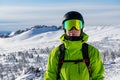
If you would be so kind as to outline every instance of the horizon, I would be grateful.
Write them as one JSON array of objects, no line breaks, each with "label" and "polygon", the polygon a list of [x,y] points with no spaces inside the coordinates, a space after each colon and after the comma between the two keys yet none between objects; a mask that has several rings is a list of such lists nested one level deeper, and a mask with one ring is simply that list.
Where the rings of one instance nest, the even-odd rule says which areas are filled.
[{"label": "horizon", "polygon": [[65,13],[69,12],[67,11],[72,11],[72,10],[80,12],[83,16],[85,21],[85,26],[90,25],[96,26],[103,25],[119,25],[120,18],[120,1],[118,0],[110,0],[108,1],[104,0],[98,1],[100,0],[80,0],[82,1],[76,0],[68,0],[64,1],[64,0],[59,1],[53,0],[34,0],[0,0],[0,32],[1,30],[4,31],[6,30],[11,31],[15,31],[21,29],[29,28],[34,26],[37,25],[45,25],[49,26],[53,25],[60,26],[62,25],[62,19]]}]

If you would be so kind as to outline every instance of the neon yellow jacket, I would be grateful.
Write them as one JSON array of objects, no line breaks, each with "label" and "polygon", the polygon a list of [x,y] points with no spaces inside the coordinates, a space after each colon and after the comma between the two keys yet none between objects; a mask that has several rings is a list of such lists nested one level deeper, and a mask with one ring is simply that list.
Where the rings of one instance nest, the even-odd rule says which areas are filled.
[{"label": "neon yellow jacket", "polygon": [[[89,74],[86,64],[83,62],[82,62],[75,64],[71,62],[67,63],[63,63],[60,74],[60,80],[90,80]],[[82,34],[83,38],[83,39],[79,41],[72,41],[64,39],[65,34],[63,34],[60,38],[60,39],[65,45],[66,50],[65,53],[65,60],[74,60],[83,59],[81,48],[82,48],[82,44],[86,42],[88,39],[88,35],[84,33]],[[92,80],[104,80],[103,73],[104,75],[104,68],[101,58],[99,51],[94,47],[90,45],[88,47],[88,52],[90,60],[91,74],[91,76]],[[59,47],[57,47],[53,49],[49,55],[47,67],[47,69],[44,75],[44,80],[55,80],[57,79],[57,75],[58,61],[59,58],[58,55],[60,51],[59,52]]]}]

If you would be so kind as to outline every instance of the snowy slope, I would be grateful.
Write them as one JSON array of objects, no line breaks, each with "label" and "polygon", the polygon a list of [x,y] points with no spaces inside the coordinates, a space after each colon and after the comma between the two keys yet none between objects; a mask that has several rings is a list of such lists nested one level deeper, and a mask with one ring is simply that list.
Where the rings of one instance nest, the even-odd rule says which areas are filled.
[{"label": "snowy slope", "polygon": [[[47,46],[51,46],[51,44],[55,43],[55,42],[59,37],[60,33],[64,31],[59,30],[54,27],[50,28],[51,27],[43,27],[41,28],[33,28],[27,31],[15,36],[8,38],[0,38],[0,45],[3,45],[0,49],[4,51],[5,52],[6,50],[6,52],[19,50],[23,49],[27,49],[37,47],[43,48]],[[52,41],[54,43],[48,43]],[[41,47],[41,44],[44,44],[44,46],[42,45]]]},{"label": "snowy slope", "polygon": [[87,27],[87,29],[85,30],[90,36],[89,40],[90,42],[95,41],[99,41],[105,39],[103,38],[114,39],[120,39],[119,31],[120,29],[120,25],[115,25],[117,26],[96,26],[90,27],[92,26]]},{"label": "snowy slope", "polygon": [[[0,54],[5,54],[13,52],[22,51],[34,48],[43,48],[43,49],[47,47],[52,48],[54,46],[58,46],[60,44],[59,39],[59,37],[65,32],[61,29],[58,30],[50,28],[48,29],[47,27],[43,27],[42,31],[41,28],[33,28],[18,35],[8,38],[0,38]],[[120,51],[120,25],[115,25],[113,26],[86,26],[84,30],[84,32],[88,34],[89,35],[89,39],[88,41],[89,43],[94,45],[94,46],[98,47],[98,48],[103,55],[103,52],[107,50],[112,51],[120,52],[119,49]],[[106,71],[105,76],[105,80],[119,80],[120,70],[120,58],[116,58],[115,60],[115,64],[111,64],[110,59],[105,66]],[[27,74],[29,75],[25,75],[21,76],[22,78],[26,76],[32,75],[32,74]],[[4,62],[1,58],[0,61]],[[19,78],[16,80],[20,80],[20,76]],[[40,78],[40,80],[44,79],[42,78]],[[36,78],[35,80],[37,80]],[[42,55],[41,56],[42,58]],[[46,58],[47,60],[47,57]],[[33,75],[34,76],[34,73]]]}]

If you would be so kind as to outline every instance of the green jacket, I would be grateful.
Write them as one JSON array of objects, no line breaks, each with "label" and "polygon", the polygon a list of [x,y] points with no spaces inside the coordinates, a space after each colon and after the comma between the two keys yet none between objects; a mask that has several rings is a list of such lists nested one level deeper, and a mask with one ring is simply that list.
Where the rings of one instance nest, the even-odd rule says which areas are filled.
[{"label": "green jacket", "polygon": [[[82,62],[75,64],[71,62],[72,63],[63,63],[60,74],[60,80],[88,80],[90,79],[88,70],[86,64],[83,62]],[[64,39],[65,34],[63,34],[60,38],[60,39],[65,45],[66,50],[65,53],[65,60],[74,60],[83,59],[81,48],[82,48],[82,44],[86,42],[88,39],[88,35],[84,33],[82,34],[83,38],[83,39],[79,41],[72,41]],[[104,80],[103,74],[104,72],[104,68],[101,58],[99,51],[94,47],[90,45],[88,47],[88,52],[90,60],[91,74],[91,76],[92,80]],[[53,49],[49,55],[47,67],[47,69],[44,75],[44,80],[55,80],[57,79],[57,75],[58,61],[59,58],[58,55],[60,51],[59,52],[59,47],[57,47]]]}]

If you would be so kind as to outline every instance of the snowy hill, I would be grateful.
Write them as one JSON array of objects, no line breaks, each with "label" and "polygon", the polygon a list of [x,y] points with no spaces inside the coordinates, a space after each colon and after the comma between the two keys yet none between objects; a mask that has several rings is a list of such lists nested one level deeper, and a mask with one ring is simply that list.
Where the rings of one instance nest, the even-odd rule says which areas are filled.
[{"label": "snowy hill", "polygon": [[[9,80],[15,80],[13,79],[20,80],[22,79],[20,78],[24,78],[24,80],[27,80],[27,78],[31,77],[30,75],[32,75],[32,78],[34,77],[35,80],[43,80],[43,72],[44,72],[46,68],[45,66],[46,66],[48,54],[52,48],[59,45],[60,44],[59,39],[59,38],[64,32],[63,30],[55,27],[49,27],[43,26],[45,27],[34,27],[25,31],[21,33],[16,35],[13,33],[12,32],[13,37],[5,38],[0,38],[0,64],[1,62],[0,66],[10,68],[11,72],[12,79],[9,77]],[[84,30],[84,32],[88,34],[89,36],[89,38],[88,43],[92,44],[97,47],[100,51],[104,62],[106,71],[105,76],[105,80],[118,80],[120,79],[116,79],[115,76],[119,76],[120,74],[120,67],[119,69],[120,63],[119,64],[120,58],[120,32],[119,34],[120,29],[120,25],[116,25],[112,26],[86,26]],[[30,66],[34,66],[35,70],[39,67],[40,69],[40,77],[36,77],[34,69],[31,73],[24,74],[24,70],[27,68],[32,67]],[[0,73],[0,75],[7,76],[11,76],[6,72],[6,69],[3,69],[2,73]],[[109,72],[112,70],[113,70],[111,73]],[[5,78],[7,80],[6,77],[2,77]],[[13,64],[14,62],[14,65],[10,65]],[[113,52],[115,54],[112,54]],[[114,58],[113,56],[114,56],[116,57]],[[30,71],[29,69],[28,72]],[[21,64],[22,62],[22,66]],[[20,67],[21,65],[21,69]],[[4,75],[3,74],[4,71]],[[21,73],[21,77],[20,75]],[[111,76],[112,75],[114,76]]]},{"label": "snowy hill", "polygon": [[44,26],[36,26],[34,27],[29,30],[25,31],[22,33],[16,36],[14,36],[14,39],[17,40],[22,40],[30,38],[39,34],[42,33],[53,31],[56,31],[60,29],[55,26],[50,27]]},{"label": "snowy hill", "polygon": [[4,38],[9,36],[8,35],[12,32],[10,31],[0,31],[0,38]]},{"label": "snowy hill", "polygon": [[24,35],[25,36],[27,36],[22,39],[24,39],[29,38],[35,35],[46,32],[59,30],[60,28],[61,27],[53,26],[49,26],[41,25],[37,25],[31,28],[28,28],[24,30],[20,30],[13,32],[9,35],[7,36],[14,36],[19,35],[19,38]]},{"label": "snowy hill", "polygon": [[88,29],[84,30],[90,35],[90,40],[89,38],[90,43],[92,41],[98,41],[106,39],[112,39],[110,40],[115,39],[113,40],[118,39],[120,39],[119,31],[120,29],[120,25],[115,25],[117,26],[98,26],[94,27],[96,26],[90,27],[90,26],[86,28]]}]

